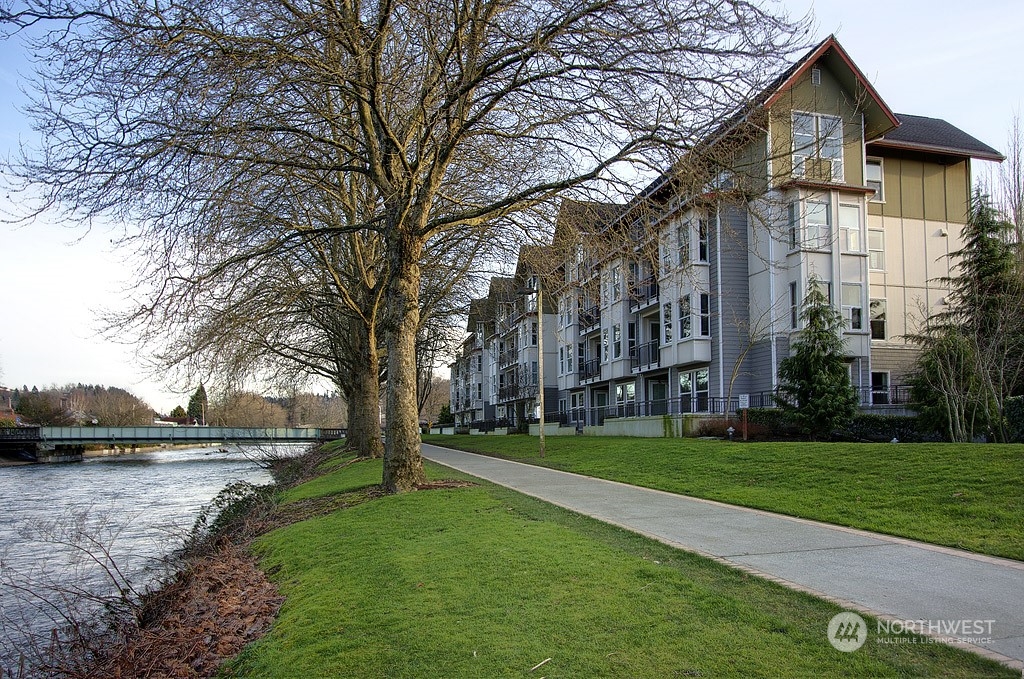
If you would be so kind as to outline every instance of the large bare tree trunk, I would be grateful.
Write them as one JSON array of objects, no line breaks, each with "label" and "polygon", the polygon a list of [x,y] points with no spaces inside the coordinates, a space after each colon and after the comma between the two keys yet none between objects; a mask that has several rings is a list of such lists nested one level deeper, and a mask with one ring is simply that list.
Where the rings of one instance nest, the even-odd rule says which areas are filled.
[{"label": "large bare tree trunk", "polygon": [[380,429],[379,414],[380,401],[379,382],[379,358],[377,346],[376,332],[358,317],[351,320],[353,356],[359,360],[353,360],[349,377],[349,398],[348,447],[363,457],[375,458],[382,457],[384,452]]},{"label": "large bare tree trunk", "polygon": [[419,315],[420,257],[423,247],[421,242],[404,234],[397,237],[389,257],[392,270],[388,288],[389,321],[386,404],[387,432],[382,485],[387,493],[407,492],[426,480],[420,453],[420,438],[417,395],[416,343]]}]

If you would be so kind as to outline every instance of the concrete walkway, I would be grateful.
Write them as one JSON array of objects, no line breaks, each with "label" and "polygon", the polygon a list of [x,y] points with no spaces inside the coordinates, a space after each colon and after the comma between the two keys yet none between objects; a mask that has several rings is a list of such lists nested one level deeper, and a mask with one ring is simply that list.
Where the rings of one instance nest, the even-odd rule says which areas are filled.
[{"label": "concrete walkway", "polygon": [[933,637],[971,637],[973,644],[955,643],[1024,670],[1024,562],[1000,559],[902,539],[754,510],[423,444],[422,451],[425,458],[472,475],[641,534],[681,549],[698,553],[796,589],[834,601],[847,608],[889,620],[926,621],[913,631],[928,625],[945,627],[943,632],[933,628]]}]

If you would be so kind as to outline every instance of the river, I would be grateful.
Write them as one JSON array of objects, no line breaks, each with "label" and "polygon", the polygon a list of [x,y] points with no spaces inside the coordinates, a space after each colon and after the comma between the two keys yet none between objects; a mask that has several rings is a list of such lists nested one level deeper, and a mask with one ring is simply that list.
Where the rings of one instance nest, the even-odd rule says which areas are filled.
[{"label": "river", "polygon": [[[26,632],[47,634],[54,626],[53,620],[64,593],[80,587],[91,591],[109,586],[109,578],[101,577],[99,568],[84,551],[54,543],[54,532],[64,541],[82,527],[76,539],[97,540],[89,549],[93,555],[109,550],[111,563],[124,570],[131,582],[144,585],[156,561],[178,548],[202,509],[226,486],[239,480],[258,485],[271,482],[270,474],[254,460],[268,451],[229,446],[225,449],[204,447],[160,450],[115,456],[88,458],[80,463],[31,465],[0,468],[0,499],[4,508],[4,520],[0,522],[0,668],[7,667],[26,643]],[[48,583],[56,585],[59,592],[46,592],[42,600],[17,592],[20,585],[42,592]],[[298,453],[308,446],[278,446],[273,454]]]}]

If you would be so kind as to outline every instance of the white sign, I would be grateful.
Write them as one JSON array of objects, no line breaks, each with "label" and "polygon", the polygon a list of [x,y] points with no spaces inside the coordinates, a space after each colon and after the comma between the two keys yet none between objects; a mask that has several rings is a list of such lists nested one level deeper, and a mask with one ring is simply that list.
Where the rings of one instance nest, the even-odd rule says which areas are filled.
[{"label": "white sign", "polygon": [[738,397],[738,409],[742,410],[745,409],[749,409],[750,405],[750,394],[740,394]]}]

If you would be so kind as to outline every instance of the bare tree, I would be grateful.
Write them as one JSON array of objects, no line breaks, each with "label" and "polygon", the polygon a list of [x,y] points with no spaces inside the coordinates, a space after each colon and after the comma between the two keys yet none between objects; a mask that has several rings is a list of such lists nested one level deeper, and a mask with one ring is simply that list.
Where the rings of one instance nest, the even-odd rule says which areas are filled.
[{"label": "bare tree", "polygon": [[588,4],[553,2],[402,3],[350,2],[339,4],[188,0],[171,3],[132,0],[53,2],[25,0],[3,13],[3,21],[24,27],[48,17],[60,23],[35,43],[43,59],[32,113],[46,145],[40,157],[25,157],[15,171],[43,196],[43,208],[60,206],[78,219],[115,218],[133,224],[129,239],[145,253],[153,280],[171,281],[219,262],[243,261],[296,246],[317,233],[305,229],[221,219],[238,207],[317,189],[331,172],[362,175],[380,199],[371,218],[323,227],[333,231],[369,229],[381,234],[386,272],[387,435],[383,484],[388,491],[405,491],[424,479],[418,444],[415,345],[420,323],[422,265],[427,244],[440,235],[489,228],[535,228],[529,209],[571,188],[583,189],[627,167],[664,169],[745,103],[795,45],[803,27],[745,0],[725,4],[706,0],[614,0]]}]

